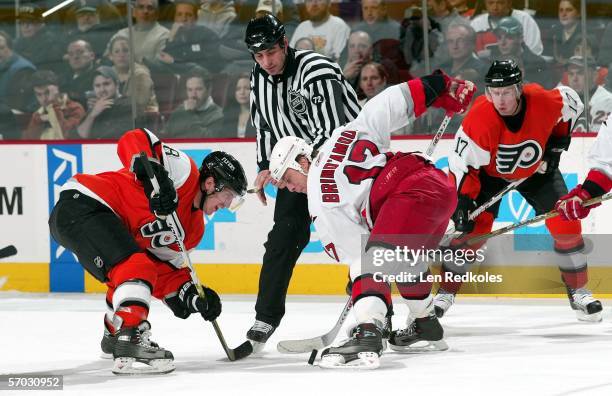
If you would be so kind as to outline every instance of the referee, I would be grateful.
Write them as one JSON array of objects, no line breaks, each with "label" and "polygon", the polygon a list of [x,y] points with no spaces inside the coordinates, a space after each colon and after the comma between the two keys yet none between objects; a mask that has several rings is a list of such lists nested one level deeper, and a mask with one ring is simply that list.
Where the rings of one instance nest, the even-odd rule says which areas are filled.
[{"label": "referee", "polygon": [[[343,75],[340,66],[324,56],[311,51],[298,51],[289,47],[284,27],[272,14],[251,20],[247,26],[245,41],[256,63],[251,75],[251,92],[250,101],[252,121],[257,130],[257,159],[259,170],[255,183],[260,201],[266,206],[266,198],[262,188],[271,181],[269,166],[269,156],[276,142],[285,136],[297,136],[314,145],[315,149],[322,145],[334,129],[355,118],[360,110],[356,94]],[[280,322],[285,312],[285,298],[295,263],[310,239],[310,220],[306,195],[278,188],[274,216],[274,225],[268,235],[259,282],[255,323],[247,333],[247,337],[252,343],[256,352],[261,350]]]}]

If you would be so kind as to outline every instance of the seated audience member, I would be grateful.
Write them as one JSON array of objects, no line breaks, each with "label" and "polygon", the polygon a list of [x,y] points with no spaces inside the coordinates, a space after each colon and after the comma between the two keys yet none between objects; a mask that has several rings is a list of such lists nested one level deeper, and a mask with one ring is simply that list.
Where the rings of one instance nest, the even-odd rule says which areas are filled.
[{"label": "seated audience member", "polygon": [[95,54],[90,44],[83,40],[77,40],[70,43],[67,48],[66,57],[69,65],[64,67],[64,71],[60,77],[61,91],[67,93],[70,98],[78,102],[86,109],[87,103],[86,92],[92,89],[93,80],[95,68]]},{"label": "seated audience member", "polygon": [[[142,63],[144,57],[148,60],[153,61],[159,57],[166,44],[169,37],[169,30],[158,23],[158,0],[136,0],[133,13],[135,22],[133,28],[134,56],[136,61]],[[129,28],[125,28],[118,31],[113,37],[120,36],[125,37],[129,37]]]},{"label": "seated audience member", "polygon": [[290,41],[290,46],[293,47],[298,40],[304,37],[310,38],[315,43],[315,51],[320,53],[328,57],[334,61],[338,60],[347,43],[350,32],[350,28],[343,20],[336,16],[330,14],[330,4],[331,0],[305,0],[305,6],[308,19],[299,24]]},{"label": "seated audience member", "polygon": [[[454,23],[462,23],[469,24],[468,19],[460,15],[450,4],[448,0],[429,0],[428,3],[430,16],[435,22],[439,24],[442,35],[444,39],[449,26]],[[433,57],[434,62],[432,63],[439,65],[449,61],[448,49],[445,40],[442,39],[436,50]]]},{"label": "seated audience member", "polygon": [[110,41],[109,48],[109,58],[113,64],[112,68],[118,76],[119,84],[119,91],[122,96],[135,97],[136,111],[137,116],[141,116],[146,112],[158,112],[158,106],[154,90],[154,85],[149,70],[144,66],[138,63],[134,64],[133,76],[130,70],[129,56],[130,54],[128,38],[117,36]]},{"label": "seated audience member", "polygon": [[203,2],[198,14],[198,25],[204,26],[211,30],[222,40],[229,33],[230,24],[236,19],[237,15],[233,0],[209,0]]},{"label": "seated audience member", "polygon": [[[419,76],[427,73],[425,65],[425,45],[423,33],[423,15],[420,7],[411,7],[405,10],[404,18],[401,25],[400,38],[401,47],[405,56],[405,60],[410,66],[410,71],[412,75]],[[428,50],[428,55],[432,63],[435,61],[433,57],[439,45],[443,40],[440,25],[430,17],[428,19],[428,37],[429,43]]]},{"label": "seated audience member", "polygon": [[588,80],[585,74],[585,65],[584,58],[579,56],[574,56],[569,59],[566,66],[568,75],[568,85],[581,95],[583,102],[585,99],[585,90],[589,91],[589,121],[588,128],[583,114],[581,118],[577,121],[574,131],[597,132],[612,110],[612,93],[603,87],[597,84],[598,75],[596,61],[592,58],[587,58],[588,76]]},{"label": "seated audience member", "polygon": [[[359,31],[355,31],[350,34],[347,49],[347,59],[343,69],[344,76],[356,90],[359,85],[359,77],[362,67],[366,64],[373,61],[373,47],[369,35],[365,32]],[[384,59],[380,62],[385,69],[389,84],[394,84],[399,82],[398,71],[396,66],[390,60]]]},{"label": "seated audience member", "polygon": [[485,49],[487,45],[496,43],[497,38],[493,32],[502,18],[511,16],[517,19],[522,26],[524,39],[526,45],[535,55],[541,55],[543,51],[543,47],[540,30],[534,19],[526,12],[512,8],[512,0],[484,0],[485,6],[487,12],[476,16],[471,22],[472,26],[477,33],[477,40],[476,51],[480,51]]},{"label": "seated audience member", "polygon": [[42,16],[43,10],[34,4],[27,4],[18,8],[18,16],[20,36],[15,40],[14,45],[15,51],[35,65],[39,69],[51,70],[57,73],[62,67],[62,52],[63,41],[47,27]]},{"label": "seated audience member", "polygon": [[558,7],[558,23],[553,26],[551,30],[551,35],[552,43],[551,48],[545,49],[545,53],[552,55],[557,62],[564,65],[574,53],[574,49],[581,39],[580,18],[580,0],[560,0]]},{"label": "seated audience member", "polygon": [[[574,49],[574,52],[572,56],[576,56],[596,59],[598,53],[595,45],[595,41],[591,36],[587,37],[585,50],[583,51],[582,40],[581,37]],[[603,66],[596,68],[596,85],[606,85],[606,83],[608,72],[608,67]],[[565,67],[560,84],[563,85],[568,85],[568,78],[567,67]],[[605,87],[608,89],[610,87]]]},{"label": "seated audience member", "polygon": [[311,39],[307,37],[304,37],[296,41],[294,49],[298,50],[307,50],[314,51],[315,47],[314,43]]},{"label": "seated audience member", "polygon": [[250,74],[241,74],[234,83],[229,86],[227,97],[228,101],[223,111],[224,117],[223,133],[233,137],[237,137],[241,138],[248,137],[256,137],[256,130],[252,124],[250,112]]},{"label": "seated audience member", "polygon": [[72,130],[78,126],[85,114],[85,111],[79,103],[71,100],[66,94],[60,92],[59,87],[59,78],[51,71],[43,70],[35,72],[32,76],[31,82],[37,102],[40,106],[33,114],[29,124],[23,135],[23,139],[39,139],[43,140],[64,139],[68,137],[68,132]]},{"label": "seated audience member", "polygon": [[187,98],[176,110],[171,113],[169,120],[165,128],[165,135],[172,138],[234,137],[237,136],[229,131],[223,131],[223,111],[213,100],[211,93],[211,88],[212,80],[210,75],[205,69],[197,68],[191,72],[184,78]]},{"label": "seated audience member", "polygon": [[466,79],[465,75],[468,73],[478,78],[469,80],[475,83],[482,93],[484,86],[484,77],[489,67],[475,55],[476,34],[472,27],[467,23],[453,23],[448,28],[445,37],[445,41],[448,47],[449,55],[449,61],[438,66],[448,74],[456,78]]},{"label": "seated audience member", "polygon": [[196,65],[200,65],[210,71],[215,72],[219,70],[222,66],[218,56],[219,46],[219,40],[215,32],[204,26],[196,25],[198,5],[194,0],[178,0],[175,4],[174,21],[169,36],[169,40],[166,45],[160,56],[160,60],[166,64],[175,65],[175,67],[170,69],[178,74],[185,73]]},{"label": "seated audience member", "polygon": [[13,43],[11,37],[3,31],[0,31],[0,102],[10,109],[24,112],[30,111],[33,100],[30,83],[29,83],[31,75],[35,72],[36,68],[31,62],[21,56],[13,50]]},{"label": "seated audience member", "polygon": [[133,128],[132,111],[129,98],[122,96],[119,91],[119,78],[113,69],[108,66],[100,66],[94,71],[93,88],[93,95],[88,101],[88,111],[85,117],[81,123],[71,135],[78,138],[93,139],[109,138],[114,139],[119,138],[125,131]]},{"label": "seated audience member", "polygon": [[468,0],[448,0],[449,5],[460,15],[465,18],[472,18],[474,15],[475,9],[468,6]]},{"label": "seated audience member", "polygon": [[9,140],[21,139],[22,135],[21,127],[17,121],[16,116],[6,103],[0,100],[0,140]]},{"label": "seated audience member", "polygon": [[374,43],[382,39],[399,39],[400,29],[400,23],[389,18],[387,12],[387,5],[385,0],[362,0],[361,5],[362,17],[363,21],[356,24],[351,31],[362,31],[367,33],[373,43]]},{"label": "seated audience member", "polygon": [[76,23],[76,27],[68,32],[68,42],[72,42],[78,40],[83,40],[91,44],[92,49],[95,54],[97,59],[101,59],[105,52],[109,41],[115,32],[117,27],[117,23],[102,23],[98,9],[98,0],[79,0],[74,11]]},{"label": "seated audience member", "polygon": [[497,44],[489,46],[487,50],[480,52],[480,56],[490,61],[507,59],[511,56],[518,58],[518,64],[523,66],[524,72],[523,78],[527,81],[537,83],[548,89],[552,89],[558,82],[560,78],[556,78],[557,76],[549,70],[546,60],[542,57],[533,53],[529,48],[524,41],[523,28],[519,21],[513,17],[506,17],[500,20],[495,30],[495,35],[497,38]]}]

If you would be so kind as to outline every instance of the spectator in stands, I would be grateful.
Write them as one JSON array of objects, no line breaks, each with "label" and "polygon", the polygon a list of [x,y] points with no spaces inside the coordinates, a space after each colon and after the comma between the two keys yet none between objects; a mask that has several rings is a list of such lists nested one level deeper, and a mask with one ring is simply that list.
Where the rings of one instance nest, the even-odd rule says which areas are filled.
[{"label": "spectator in stands", "polygon": [[[362,67],[366,64],[373,61],[373,49],[370,37],[367,32],[359,31],[353,31],[349,37],[346,60],[343,70],[344,76],[356,90],[359,85],[359,78]],[[390,84],[399,82],[398,70],[394,63],[387,59],[381,59],[379,63],[386,69],[387,82]]]},{"label": "spectator in stands", "polygon": [[235,82],[229,85],[228,101],[223,110],[224,116],[224,120],[223,133],[227,133],[234,137],[256,137],[256,130],[253,126],[250,114],[250,75],[246,73],[239,75]]},{"label": "spectator in stands", "polygon": [[340,18],[330,14],[330,0],[305,0],[305,8],[309,19],[302,22],[298,26],[290,41],[290,46],[293,47],[298,40],[304,37],[308,37],[314,42],[316,51],[330,58],[334,61],[338,60],[347,43],[350,32],[349,26]]},{"label": "spectator in stands", "polygon": [[119,85],[119,91],[122,96],[134,97],[136,106],[136,115],[140,116],[147,112],[158,112],[158,106],[154,90],[154,85],[149,71],[144,65],[137,63],[134,64],[133,76],[130,72],[130,67],[129,58],[130,52],[128,39],[122,36],[118,36],[111,39],[109,46],[109,58],[113,65],[112,67],[118,77]]},{"label": "spectator in stands", "polygon": [[307,37],[304,37],[296,41],[295,45],[295,49],[298,50],[309,50],[314,51],[315,47],[314,43],[311,39]]},{"label": "spectator in stands", "polygon": [[400,32],[400,23],[389,18],[387,12],[387,5],[385,0],[362,0],[361,5],[362,15],[363,21],[357,24],[353,27],[352,31],[361,31],[365,32],[370,36],[372,43],[374,43],[382,39],[393,39],[398,40]]},{"label": "spectator in stands", "polygon": [[115,30],[116,24],[107,23],[105,24],[101,23],[97,0],[81,0],[77,4],[75,10],[76,27],[68,32],[68,42],[72,42],[78,40],[83,40],[90,43],[93,51],[98,59],[101,59],[107,47],[109,41]]},{"label": "spectator in stands", "polygon": [[469,23],[468,19],[460,15],[457,10],[452,7],[451,6],[448,0],[428,0],[428,10],[432,19],[440,25],[440,29],[442,33],[441,40],[433,56],[433,64],[440,65],[445,63],[450,60],[446,41],[444,40],[449,26],[454,23],[462,23],[466,24]]},{"label": "spectator in stands", "polygon": [[[158,0],[136,0],[133,13],[135,21],[133,34],[134,48],[134,56],[137,62],[143,62],[143,58],[150,60],[154,60],[159,57],[169,37],[169,30],[161,25],[157,22],[158,14]],[[115,36],[129,37],[129,31],[127,27],[118,31]]]},{"label": "spectator in stands", "polygon": [[47,27],[42,16],[43,10],[34,4],[30,4],[19,7],[18,14],[20,37],[14,41],[14,45],[15,51],[30,61],[39,69],[53,70],[55,73],[62,69],[62,39],[52,32]]},{"label": "spectator in stands", "polygon": [[86,91],[91,90],[93,81],[95,68],[95,54],[90,44],[83,40],[77,40],[70,43],[67,48],[66,57],[68,61],[68,67],[64,67],[64,71],[61,76],[61,91],[67,93],[70,98],[80,103],[85,109],[87,105]]},{"label": "spectator in stands", "polygon": [[589,90],[589,125],[587,129],[586,124],[586,120],[582,116],[578,121],[574,130],[579,131],[598,132],[603,122],[605,121],[612,110],[612,93],[603,87],[597,84],[598,77],[596,61],[592,58],[587,58],[588,76],[588,80],[585,75],[584,58],[580,56],[573,56],[568,61],[566,66],[568,74],[568,85],[582,96],[583,102],[585,90]]},{"label": "spectator in stands", "polygon": [[201,138],[208,137],[234,137],[237,135],[231,131],[223,130],[223,111],[213,100],[211,94],[212,80],[210,75],[205,69],[197,68],[185,77],[185,85],[187,98],[171,115],[165,129],[166,136],[175,138],[178,137]]},{"label": "spectator in stands", "polygon": [[468,0],[448,0],[449,5],[460,15],[465,18],[472,18],[474,15],[475,9],[468,6]]},{"label": "spectator in stands", "polygon": [[581,30],[579,25],[580,19],[580,0],[560,0],[558,7],[558,23],[553,26],[551,30],[551,48],[545,49],[546,53],[552,55],[558,63],[563,64],[567,63],[568,59],[573,56],[575,48],[581,38]]},{"label": "spectator in stands", "polygon": [[[426,48],[423,33],[424,28],[423,25],[424,18],[421,8],[414,6],[405,10],[400,32],[400,37],[401,47],[406,58],[406,62],[410,65],[410,72],[414,75],[418,76],[430,73],[426,70],[425,59],[425,52]],[[430,17],[428,17],[427,27],[429,44],[428,49],[428,55],[431,61],[439,45],[443,40],[443,38],[440,25]]]},{"label": "spectator in stands", "polygon": [[0,103],[4,103],[9,109],[22,111],[28,111],[29,107],[33,101],[29,81],[36,68],[31,62],[21,56],[13,50],[13,43],[11,37],[3,31],[0,31]]},{"label": "spectator in stands", "polygon": [[491,63],[494,60],[506,59],[510,56],[514,56],[518,59],[524,70],[523,78],[530,82],[535,82],[548,89],[552,89],[558,82],[561,76],[557,76],[549,70],[546,60],[542,57],[532,52],[524,41],[523,27],[519,21],[513,17],[505,17],[500,20],[494,32],[497,39],[497,44],[489,46],[487,50],[482,51],[479,55],[482,58],[488,59]]},{"label": "spectator in stands", "polygon": [[113,69],[108,66],[100,66],[94,71],[93,88],[93,94],[88,101],[88,113],[76,130],[72,135],[78,138],[94,139],[109,138],[119,138],[125,131],[133,128],[132,112],[129,98],[121,95],[119,91],[119,78]]},{"label": "spectator in stands", "polygon": [[220,70],[222,62],[219,62],[219,40],[216,33],[204,26],[196,25],[198,6],[194,0],[178,0],[175,4],[174,22],[170,31],[169,40],[165,48],[161,53],[160,60],[168,65],[175,65],[166,69],[177,74],[185,73],[196,65],[199,65],[213,72]]},{"label": "spectator in stands", "polygon": [[486,46],[496,43],[497,38],[493,32],[502,18],[509,16],[516,18],[522,25],[524,40],[528,48],[536,55],[541,55],[543,51],[543,47],[540,30],[534,19],[527,13],[520,10],[512,9],[512,0],[484,0],[487,12],[477,16],[471,21],[471,25],[477,33],[477,42],[476,51],[486,50]]},{"label": "spectator in stands", "polygon": [[388,77],[385,68],[380,64],[373,62],[363,65],[359,78],[359,85],[360,93],[363,98],[360,102],[362,106],[369,100],[386,88]]},{"label": "spectator in stands", "polygon": [[484,87],[484,76],[488,69],[488,65],[478,58],[475,53],[476,39],[476,33],[469,23],[459,23],[452,23],[448,28],[445,37],[445,41],[448,47],[450,60],[440,65],[440,68],[453,77],[461,79],[467,79],[466,75],[477,76],[477,80],[471,79],[481,91]]},{"label": "spectator in stands", "polygon": [[198,24],[206,27],[216,33],[216,34],[221,40],[228,34],[231,22],[236,19],[237,15],[233,0],[209,0],[202,2],[202,5],[199,11]]},{"label": "spectator in stands", "polygon": [[32,76],[32,85],[36,99],[40,106],[34,113],[27,128],[23,134],[23,139],[39,139],[43,140],[64,139],[68,137],[68,132],[72,130],[78,126],[85,114],[85,111],[79,103],[71,100],[66,94],[60,92],[59,87],[59,80],[54,72],[46,70],[35,72]]}]

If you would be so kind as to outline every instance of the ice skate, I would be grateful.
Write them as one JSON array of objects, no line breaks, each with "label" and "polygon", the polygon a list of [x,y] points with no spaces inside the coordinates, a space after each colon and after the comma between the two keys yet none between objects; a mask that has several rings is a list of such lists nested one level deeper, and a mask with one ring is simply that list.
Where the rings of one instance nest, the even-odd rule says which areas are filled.
[{"label": "ice skate", "polygon": [[319,365],[322,368],[338,369],[341,368],[364,369],[377,369],[380,365],[379,358],[383,351],[382,332],[375,324],[369,323],[362,323],[355,327],[352,332],[352,337],[347,340],[340,346],[327,348],[323,351]]},{"label": "ice skate", "polygon": [[103,336],[100,344],[102,352],[100,357],[104,359],[113,359],[113,351],[116,343],[117,337],[110,333],[110,331],[105,327]]},{"label": "ice skate", "polygon": [[586,322],[602,322],[602,305],[600,301],[595,299],[592,294],[588,289],[584,288],[575,289],[567,288],[567,292],[571,307],[575,312],[578,320]]},{"label": "ice skate", "polygon": [[444,315],[450,308],[454,304],[455,298],[455,294],[448,292],[444,289],[440,288],[434,298],[434,307],[437,318],[442,318]]},{"label": "ice skate", "polygon": [[443,351],[448,349],[448,346],[443,339],[443,330],[436,316],[433,312],[429,316],[422,318],[417,318],[413,320],[408,319],[408,327],[404,329],[393,331],[389,340],[389,347],[394,351],[406,353],[418,353],[436,351]]},{"label": "ice skate", "polygon": [[113,353],[114,361],[113,373],[119,375],[142,374],[163,374],[171,372],[175,369],[172,353],[162,348],[157,344],[149,339],[150,335],[150,323],[144,320],[138,327],[130,327],[120,329],[116,336],[117,339]]},{"label": "ice skate", "polygon": [[267,341],[275,331],[276,327],[262,321],[256,320],[253,326],[248,330],[246,338],[251,342],[253,349],[253,353],[258,353],[262,351]]}]

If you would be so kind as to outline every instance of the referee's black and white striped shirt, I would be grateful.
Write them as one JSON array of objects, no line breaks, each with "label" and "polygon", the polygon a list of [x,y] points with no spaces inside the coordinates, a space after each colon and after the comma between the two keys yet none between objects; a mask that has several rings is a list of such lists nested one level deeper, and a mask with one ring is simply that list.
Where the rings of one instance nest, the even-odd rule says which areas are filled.
[{"label": "referee's black and white striped shirt", "polygon": [[251,75],[250,107],[253,124],[257,130],[257,160],[260,170],[269,169],[269,156],[274,145],[280,139],[287,136],[296,136],[304,139],[317,148],[329,138],[334,129],[352,120],[358,115],[360,108],[355,91],[343,76],[341,67],[326,57],[311,51],[297,51],[289,47],[284,72],[277,76],[270,76],[256,63]]}]

